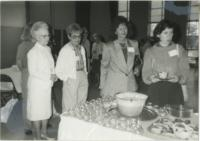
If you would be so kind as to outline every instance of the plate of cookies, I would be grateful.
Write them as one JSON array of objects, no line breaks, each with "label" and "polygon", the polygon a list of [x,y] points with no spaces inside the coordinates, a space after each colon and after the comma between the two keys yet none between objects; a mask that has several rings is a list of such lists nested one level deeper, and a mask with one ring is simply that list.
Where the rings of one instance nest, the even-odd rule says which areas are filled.
[{"label": "plate of cookies", "polygon": [[179,139],[186,140],[190,139],[194,140],[198,140],[198,126],[195,126],[191,124],[190,120],[176,119],[172,119],[164,117],[163,117],[161,118],[160,118],[154,122],[148,127],[148,131],[151,133],[156,134],[161,136],[165,136],[170,137],[175,139]]}]

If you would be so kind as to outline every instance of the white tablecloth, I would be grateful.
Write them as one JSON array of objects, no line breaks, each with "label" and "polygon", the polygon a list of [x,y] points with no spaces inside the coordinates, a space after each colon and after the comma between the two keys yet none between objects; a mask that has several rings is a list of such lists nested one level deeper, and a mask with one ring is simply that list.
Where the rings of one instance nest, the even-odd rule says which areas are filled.
[{"label": "white tablecloth", "polygon": [[8,75],[12,80],[15,86],[17,92],[20,93],[22,92],[21,83],[21,71],[16,67],[18,66],[13,65],[15,66],[13,66],[9,68],[0,69],[0,73],[3,74]]},{"label": "white tablecloth", "polygon": [[100,140],[100,141],[107,140],[105,141],[112,140],[120,140],[120,141],[124,140],[143,141],[152,141],[153,139],[145,137],[141,135],[135,134],[130,132],[122,131],[115,129],[104,127],[100,125],[93,123],[87,122],[73,117],[63,116],[61,114],[61,120],[59,125],[58,134],[58,140],[72,141],[73,140],[89,140],[93,141]]}]

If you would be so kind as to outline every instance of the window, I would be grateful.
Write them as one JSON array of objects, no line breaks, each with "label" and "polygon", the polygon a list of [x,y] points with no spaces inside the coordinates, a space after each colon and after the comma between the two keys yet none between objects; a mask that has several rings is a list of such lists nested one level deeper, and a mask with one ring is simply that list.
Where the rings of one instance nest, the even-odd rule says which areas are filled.
[{"label": "window", "polygon": [[118,1],[118,14],[119,16],[123,16],[127,18],[129,20],[130,15],[129,17],[130,5],[130,1],[128,0],[124,1]]},{"label": "window", "polygon": [[164,18],[164,2],[162,1],[152,1],[151,4],[151,15],[149,19],[148,30],[148,35],[153,36],[153,31],[158,22],[162,21],[160,20]]},{"label": "window", "polygon": [[198,38],[199,40],[199,18],[198,14],[199,8],[199,3],[196,1],[190,1],[190,6],[188,19],[187,28],[187,35],[186,48],[189,49],[198,49],[199,42]]}]

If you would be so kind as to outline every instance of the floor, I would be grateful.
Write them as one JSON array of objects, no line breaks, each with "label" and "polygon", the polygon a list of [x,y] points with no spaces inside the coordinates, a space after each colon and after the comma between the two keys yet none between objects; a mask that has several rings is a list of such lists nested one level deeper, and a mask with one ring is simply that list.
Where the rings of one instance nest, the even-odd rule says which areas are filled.
[{"label": "floor", "polygon": [[[33,140],[33,139],[32,135],[25,135],[24,133],[20,108],[21,108],[21,102],[18,102],[18,105],[14,107],[11,118],[10,117],[7,123],[8,124],[1,123],[1,132],[0,139],[3,140]],[[198,98],[199,100],[198,93],[198,71],[196,70],[191,70],[191,71],[188,84],[189,98],[188,102],[186,104],[194,108],[195,112],[198,112]],[[53,115],[49,121],[48,133],[50,137],[57,138],[57,134],[60,117]],[[61,110],[61,105],[59,101],[62,99],[61,90],[62,84],[61,82],[57,82],[52,91],[58,95],[53,95],[53,99],[55,99],[55,105],[56,109],[60,114]],[[99,92],[99,90],[96,84],[94,79],[90,79],[90,83],[88,95],[88,101],[92,99],[94,99],[100,97]],[[145,93],[147,89],[146,85],[140,81],[139,83],[140,87],[139,91],[143,93]]]}]

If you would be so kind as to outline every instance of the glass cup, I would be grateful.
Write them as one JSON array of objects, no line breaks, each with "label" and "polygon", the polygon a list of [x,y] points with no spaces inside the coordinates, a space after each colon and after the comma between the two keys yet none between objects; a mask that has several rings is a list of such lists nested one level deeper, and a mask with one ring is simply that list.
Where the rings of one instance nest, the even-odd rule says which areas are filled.
[{"label": "glass cup", "polygon": [[193,113],[193,109],[186,106],[180,105],[172,105],[170,109],[170,114],[176,117],[186,118],[190,118],[191,117]]}]

